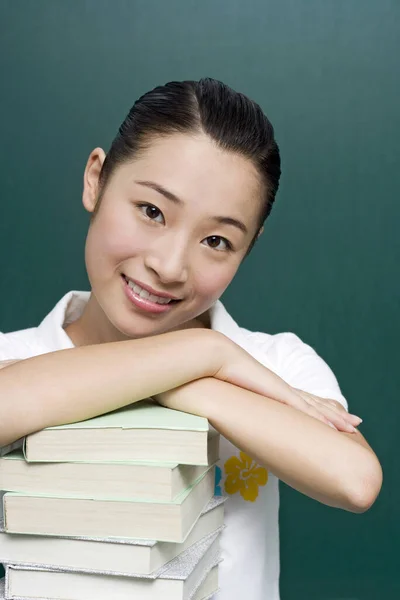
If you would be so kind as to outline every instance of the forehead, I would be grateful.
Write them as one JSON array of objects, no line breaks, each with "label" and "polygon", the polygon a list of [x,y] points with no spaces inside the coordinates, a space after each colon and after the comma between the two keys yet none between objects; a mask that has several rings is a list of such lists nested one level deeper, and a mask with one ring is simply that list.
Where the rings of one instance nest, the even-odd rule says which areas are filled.
[{"label": "forehead", "polygon": [[245,219],[249,227],[258,222],[263,194],[258,172],[250,160],[233,152],[220,149],[215,142],[205,135],[174,134],[169,136],[157,138],[131,162],[123,166],[125,178],[132,181],[139,179],[152,181],[163,186],[180,198],[189,206],[209,212],[222,211],[232,213]]}]

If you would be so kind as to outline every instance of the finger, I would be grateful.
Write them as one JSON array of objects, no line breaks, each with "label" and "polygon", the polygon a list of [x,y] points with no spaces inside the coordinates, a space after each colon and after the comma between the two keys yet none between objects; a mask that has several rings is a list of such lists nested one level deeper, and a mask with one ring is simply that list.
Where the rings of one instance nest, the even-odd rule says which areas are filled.
[{"label": "finger", "polygon": [[329,409],[334,411],[344,419],[351,424],[356,427],[362,423],[362,419],[358,416],[347,412],[347,411],[344,407],[340,405],[340,406],[334,401],[322,399],[316,396],[312,396],[318,405],[327,406]]},{"label": "finger", "polygon": [[295,390],[296,394],[291,400],[290,406],[305,413],[337,430],[352,432],[355,431],[354,427],[346,422],[339,415],[339,413],[335,414],[334,411],[330,411],[323,403],[317,404],[312,395],[301,391],[302,390]]},{"label": "finger", "polygon": [[311,405],[310,404],[307,413],[310,416],[320,421],[334,429],[337,430],[337,428],[334,423],[325,417],[320,411],[316,409]]},{"label": "finger", "polygon": [[[303,397],[299,391],[293,388],[294,394],[293,393],[289,405],[289,401],[284,403],[310,416],[319,420],[325,424],[329,424],[329,422],[324,415],[312,405],[306,395]],[[334,428],[336,427],[331,424]]]},{"label": "finger", "polygon": [[323,399],[319,397],[303,391],[301,390],[296,390],[302,398],[311,403],[327,417],[339,430],[353,433],[356,431],[355,427],[359,425],[362,421],[358,416],[349,414],[344,408],[342,411],[337,408],[336,404],[331,404],[332,401]]},{"label": "finger", "polygon": [[315,405],[316,404],[311,394],[295,389],[296,393],[298,396],[298,398],[293,400],[292,406],[299,409],[313,417],[327,424],[329,422],[319,409],[320,407],[317,408]]},{"label": "finger", "polygon": [[357,432],[354,426],[344,418],[340,414],[329,407],[321,403],[316,403],[316,409],[322,413],[329,421],[333,423],[338,430],[347,432],[352,433]]},{"label": "finger", "polygon": [[308,410],[310,405],[307,398],[303,398],[300,394],[298,394],[296,390],[296,393],[292,394],[291,401],[290,399],[290,404],[287,402],[284,403],[303,412],[308,412]]}]

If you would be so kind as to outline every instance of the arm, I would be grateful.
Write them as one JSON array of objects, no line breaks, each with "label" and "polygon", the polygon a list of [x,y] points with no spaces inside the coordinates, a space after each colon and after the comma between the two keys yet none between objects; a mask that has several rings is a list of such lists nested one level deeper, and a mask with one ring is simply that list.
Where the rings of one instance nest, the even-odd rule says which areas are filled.
[{"label": "arm", "polygon": [[[327,399],[321,398],[309,393],[305,392],[301,390],[296,391],[305,399],[309,401],[313,401],[315,406],[323,406],[331,408],[335,408],[340,414],[344,414],[347,412],[343,405],[339,402],[335,400],[331,399]],[[373,452],[372,449],[359,431],[357,431],[350,435],[350,439],[360,444],[366,448]]]},{"label": "arm", "polygon": [[[49,426],[83,420],[116,409],[164,390],[214,373],[223,362],[221,358],[228,345],[223,336],[206,330],[197,329],[170,333],[150,338],[82,347],[48,353],[21,361],[4,361],[0,373],[0,446],[9,444],[25,435]],[[193,345],[201,350],[202,361],[193,351]]]},{"label": "arm", "polygon": [[378,460],[360,433],[342,433],[334,430],[315,419],[291,407],[225,382],[209,378],[205,378],[162,394],[158,398],[165,406],[207,417],[214,427],[234,444],[264,465],[281,480],[297,490],[325,504],[354,512],[363,512],[373,504],[380,490],[382,482],[382,472]]},{"label": "arm", "polygon": [[283,380],[222,334],[207,329],[188,329],[141,339],[87,346],[53,352],[20,361],[6,361],[0,371],[0,447],[9,444],[22,437],[46,427],[87,419],[201,378],[213,377],[293,405],[308,412],[317,418],[326,419],[309,405]]}]

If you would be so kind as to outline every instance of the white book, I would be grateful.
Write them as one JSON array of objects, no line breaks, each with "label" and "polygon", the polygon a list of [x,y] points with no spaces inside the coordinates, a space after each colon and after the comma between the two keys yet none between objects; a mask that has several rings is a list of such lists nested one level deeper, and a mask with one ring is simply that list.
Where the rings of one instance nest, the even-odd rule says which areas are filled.
[{"label": "white book", "polygon": [[186,539],[184,543],[174,543],[118,538],[69,538],[14,534],[5,533],[0,521],[0,563],[30,566],[43,566],[49,569],[56,568],[74,571],[103,573],[108,572],[128,576],[133,575],[155,577],[161,568],[198,541],[223,527],[225,497],[214,497],[207,506]]},{"label": "white book", "polygon": [[[218,590],[218,584],[219,586],[218,577],[218,564],[211,569],[211,570],[203,582],[193,596],[192,600],[209,600]],[[5,578],[0,579],[0,600],[4,600],[5,596]],[[34,599],[37,600],[45,600],[43,599]],[[44,599],[47,600],[55,600],[53,599]]]},{"label": "white book", "polygon": [[[148,500],[172,501],[207,471],[208,466],[186,465],[174,463],[118,462],[105,463],[87,462],[30,463],[26,461],[22,452],[17,450],[10,453],[0,459],[0,490],[61,496],[111,499],[130,498]],[[219,456],[219,434],[209,435],[208,453],[210,464],[217,463]]]},{"label": "white book", "polygon": [[196,465],[209,465],[208,448],[209,435],[214,431],[205,418],[164,407],[150,400],[145,400],[87,420],[69,424],[49,427],[26,437],[24,447],[25,458],[29,462],[86,462],[95,461],[102,462],[125,461],[166,462]]},{"label": "white book", "polygon": [[214,494],[215,469],[210,467],[209,471],[172,502],[149,502],[144,501],[67,498],[34,494],[6,493],[3,498],[4,527],[6,532],[54,536],[125,537],[183,543],[202,512]]},{"label": "white book", "polygon": [[[213,567],[195,593],[192,600],[210,600],[219,590],[219,570],[218,564]],[[1,600],[1,594],[0,599]]]},{"label": "white book", "polygon": [[149,579],[69,572],[8,565],[6,567],[5,597],[9,599],[20,598],[34,599],[41,598],[51,598],[57,600],[121,600],[192,600],[195,594],[210,572],[220,560],[219,541],[219,534],[214,534],[199,542],[173,561],[158,579]]}]

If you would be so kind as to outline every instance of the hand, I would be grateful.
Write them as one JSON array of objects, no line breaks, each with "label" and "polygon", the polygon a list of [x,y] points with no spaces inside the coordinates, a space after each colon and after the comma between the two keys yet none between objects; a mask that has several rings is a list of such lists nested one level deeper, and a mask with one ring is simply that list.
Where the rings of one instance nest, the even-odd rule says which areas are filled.
[{"label": "hand", "polygon": [[324,417],[328,425],[340,431],[350,432],[353,433],[357,431],[355,428],[362,423],[362,419],[355,415],[348,413],[340,402],[330,399],[324,399],[299,389],[293,388],[296,393],[311,407]]},{"label": "hand", "polygon": [[[289,401],[281,402],[314,418],[339,431],[349,432],[353,433],[357,431],[354,427],[360,424],[361,420],[359,417],[349,414],[339,402],[329,399],[327,400],[291,387],[293,395],[293,401]],[[214,398],[209,398],[209,391],[203,392],[203,381],[207,389],[206,380],[211,378],[203,378],[171,390],[152,396],[157,402],[168,408],[201,415],[206,416],[209,411],[209,403],[218,402],[218,397]],[[199,397],[201,400],[199,404]]]},{"label": "hand", "polygon": [[[354,425],[359,425],[360,419],[333,405],[331,401],[326,401],[296,389],[287,383],[275,373],[263,365],[237,344],[222,334],[207,330],[203,330],[209,334],[206,340],[211,340],[210,352],[207,346],[199,351],[198,360],[202,358],[203,351],[206,359],[211,356],[217,357],[215,368],[197,377],[197,381],[210,377],[226,382],[292,407],[336,429],[349,432],[354,432]],[[156,395],[156,400],[165,405],[175,409],[198,414],[199,406],[191,406],[190,394],[186,393],[188,386],[194,387],[196,382],[194,379],[190,382],[175,385],[174,389],[166,390]]]},{"label": "hand", "polygon": [[277,375],[252,357],[244,350],[233,342],[227,340],[229,344],[225,344],[221,353],[222,366],[217,372],[213,373],[214,377],[290,406],[315,418],[337,430],[354,433],[361,421],[359,417],[350,414],[337,402],[333,400],[326,400],[292,387]]}]

